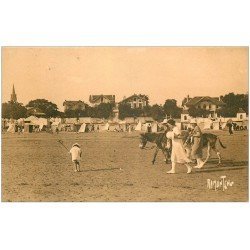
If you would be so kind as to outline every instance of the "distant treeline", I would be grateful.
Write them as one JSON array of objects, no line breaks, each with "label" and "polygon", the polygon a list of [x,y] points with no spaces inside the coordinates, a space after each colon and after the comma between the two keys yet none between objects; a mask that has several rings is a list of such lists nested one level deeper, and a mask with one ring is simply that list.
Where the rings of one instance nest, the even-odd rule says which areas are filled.
[{"label": "distant treeline", "polygon": [[[12,103],[10,102],[2,104],[2,118],[11,118],[15,119],[24,118],[30,115],[29,111],[26,107],[32,107],[38,109],[45,114],[45,117],[63,117],[61,118],[69,117],[82,117],[105,118],[105,119],[112,118],[114,114],[113,115],[114,104],[107,103],[103,103],[95,107],[86,106],[85,110],[68,110],[65,112],[59,112],[57,105],[45,99],[37,99],[31,101],[25,106],[18,103]],[[131,117],[148,116],[158,121],[163,120],[166,116],[170,116],[174,118],[180,118],[181,116],[182,108],[177,106],[177,101],[174,99],[167,99],[163,105],[153,104],[155,105],[148,105],[142,108],[133,108],[128,104],[119,104],[119,118],[122,119],[126,117]],[[238,94],[231,93],[221,96],[221,100],[227,105],[217,110],[218,115],[225,117],[235,117],[238,110],[241,108],[248,114],[248,94]],[[208,111],[206,110],[195,108],[190,108],[189,112],[191,116],[195,117],[208,116]]]}]

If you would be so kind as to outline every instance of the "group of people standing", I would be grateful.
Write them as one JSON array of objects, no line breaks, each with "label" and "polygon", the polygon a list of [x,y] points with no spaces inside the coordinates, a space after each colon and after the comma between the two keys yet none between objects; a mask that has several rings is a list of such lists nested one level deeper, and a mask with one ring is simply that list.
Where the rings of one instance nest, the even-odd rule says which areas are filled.
[{"label": "group of people standing", "polygon": [[[198,123],[194,120],[191,121],[190,124],[191,125],[189,134],[187,139],[191,141],[191,147],[188,148],[187,144],[183,141],[184,137],[181,133],[180,129],[176,126],[175,122],[172,118],[167,121],[167,124],[170,130],[166,134],[167,138],[172,140],[172,147],[171,160],[172,166],[171,170],[166,173],[173,174],[176,172],[176,165],[177,163],[184,164],[187,168],[187,173],[191,173],[192,169],[191,163],[193,163],[196,159],[197,165],[193,168],[201,168],[204,166],[204,162],[202,160],[202,147],[203,143],[202,138],[202,134],[201,130],[197,124]],[[191,151],[192,152],[188,154],[187,151]]]}]

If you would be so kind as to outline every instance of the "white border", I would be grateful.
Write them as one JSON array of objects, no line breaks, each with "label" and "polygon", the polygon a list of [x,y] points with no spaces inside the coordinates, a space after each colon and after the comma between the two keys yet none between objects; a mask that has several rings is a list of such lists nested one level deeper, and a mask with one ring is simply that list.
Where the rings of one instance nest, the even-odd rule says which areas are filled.
[{"label": "white border", "polygon": [[[248,237],[250,221],[249,210],[249,203],[13,203],[0,203],[0,225],[1,245],[2,249],[74,249],[80,246],[89,249],[184,249],[188,248],[197,249],[249,249],[249,241]],[[205,46],[249,46],[250,31],[249,26],[249,1],[212,0],[208,1],[191,0],[187,1],[135,1],[130,0],[124,1],[111,0],[101,1],[63,1],[34,1],[28,0],[18,1],[1,1],[0,10],[0,36],[1,46],[101,46],[147,45],[152,46],[190,46],[194,45]]]}]

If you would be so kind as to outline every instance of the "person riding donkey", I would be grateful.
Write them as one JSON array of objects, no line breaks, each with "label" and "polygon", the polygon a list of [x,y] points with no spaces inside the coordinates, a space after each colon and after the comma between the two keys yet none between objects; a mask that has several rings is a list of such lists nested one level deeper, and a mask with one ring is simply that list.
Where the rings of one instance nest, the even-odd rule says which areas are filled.
[{"label": "person riding donkey", "polygon": [[[197,163],[197,165],[193,168],[202,168],[204,165],[205,164],[202,159],[202,150],[203,144],[202,133],[200,128],[197,123],[198,122],[194,119],[193,118],[190,122],[191,130],[185,144],[191,143],[191,155],[190,153],[191,159],[196,159]],[[187,141],[190,140],[189,142]]]}]

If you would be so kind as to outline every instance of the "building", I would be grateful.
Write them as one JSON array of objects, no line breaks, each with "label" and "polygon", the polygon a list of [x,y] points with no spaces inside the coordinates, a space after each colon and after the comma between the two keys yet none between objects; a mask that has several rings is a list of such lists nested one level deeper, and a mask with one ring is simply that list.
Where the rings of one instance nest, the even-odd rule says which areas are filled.
[{"label": "building", "polygon": [[90,94],[89,99],[90,104],[92,107],[100,105],[102,103],[110,103],[114,104],[115,102],[115,95],[91,95]]},{"label": "building", "polygon": [[127,98],[125,98],[119,103],[126,103],[131,105],[131,108],[142,108],[148,105],[149,100],[148,96],[140,94],[135,94]]},{"label": "building", "polygon": [[64,112],[71,110],[80,110],[84,111],[86,108],[86,104],[82,101],[81,100],[77,101],[69,101],[65,100],[63,104],[64,108]]},{"label": "building", "polygon": [[245,111],[241,108],[239,108],[239,109],[236,116],[238,121],[247,120],[247,115]]},{"label": "building", "polygon": [[209,111],[209,116],[214,117],[214,118],[217,117],[217,110],[226,105],[220,98],[220,97],[199,96],[191,98],[190,99],[189,95],[183,100],[182,105],[184,110],[187,110],[192,107],[198,108]]},{"label": "building", "polygon": [[13,84],[12,95],[11,93],[11,98],[10,102],[15,103],[17,103],[17,95],[16,95],[14,86]]}]

